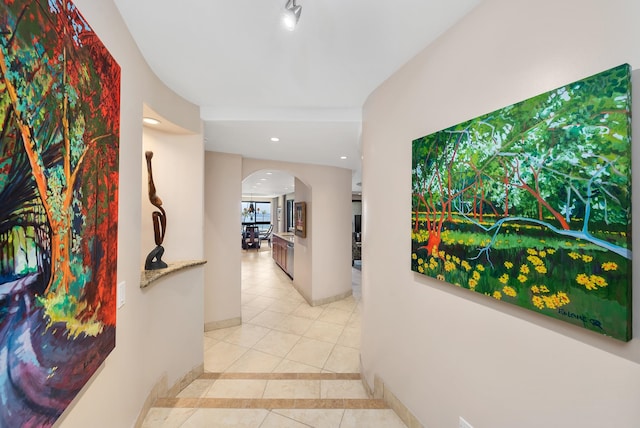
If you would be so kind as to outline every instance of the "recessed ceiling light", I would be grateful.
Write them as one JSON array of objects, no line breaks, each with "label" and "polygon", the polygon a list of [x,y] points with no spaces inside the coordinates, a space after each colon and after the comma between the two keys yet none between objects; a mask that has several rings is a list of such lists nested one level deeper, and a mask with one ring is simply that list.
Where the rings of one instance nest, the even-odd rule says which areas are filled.
[{"label": "recessed ceiling light", "polygon": [[156,125],[160,124],[160,121],[156,119],[149,117],[144,117],[143,120],[144,123],[151,125]]},{"label": "recessed ceiling light", "polygon": [[347,159],[347,156],[341,156],[340,159],[345,160]]},{"label": "recessed ceiling light", "polygon": [[262,178],[259,180],[263,181],[267,181],[267,179],[266,178]]},{"label": "recessed ceiling light", "polygon": [[271,175],[274,173],[270,172],[267,172],[266,175]]},{"label": "recessed ceiling light", "polygon": [[269,139],[273,142],[278,142],[281,140],[277,137],[272,137]]}]

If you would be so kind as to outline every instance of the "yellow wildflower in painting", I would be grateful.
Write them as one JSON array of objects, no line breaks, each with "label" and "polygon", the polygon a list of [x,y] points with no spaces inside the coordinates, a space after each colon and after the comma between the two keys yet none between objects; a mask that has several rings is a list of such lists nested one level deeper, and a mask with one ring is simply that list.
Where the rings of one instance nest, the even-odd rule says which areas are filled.
[{"label": "yellow wildflower in painting", "polygon": [[446,261],[444,267],[446,272],[450,272],[456,269],[456,267],[454,263],[450,261]]},{"label": "yellow wildflower in painting", "polygon": [[584,255],[583,254],[582,259],[585,263],[588,263],[592,261],[593,259],[593,257],[588,255]]},{"label": "yellow wildflower in painting", "polygon": [[476,267],[477,270],[481,272],[483,272],[485,269],[483,265],[482,264],[478,264]]},{"label": "yellow wildflower in painting", "polygon": [[615,262],[606,262],[602,264],[602,269],[605,271],[610,271],[617,270],[618,266]]},{"label": "yellow wildflower in painting", "polygon": [[520,273],[526,275],[530,273],[530,269],[528,265],[526,264],[522,264],[520,268]]},{"label": "yellow wildflower in painting", "polygon": [[464,268],[467,272],[471,270],[471,265],[465,260],[461,262],[461,267]]},{"label": "yellow wildflower in painting", "polygon": [[527,257],[527,261],[528,260],[535,266],[539,266],[544,264],[544,263],[540,257],[533,255],[531,255]]},{"label": "yellow wildflower in painting", "polygon": [[423,266],[418,266],[418,269],[419,273],[424,273],[424,269]]},{"label": "yellow wildflower in painting", "polygon": [[509,279],[509,275],[505,273],[499,279],[499,281],[503,284],[507,284],[507,283]]},{"label": "yellow wildflower in painting", "polygon": [[528,277],[522,274],[521,274],[516,278],[522,283],[523,283],[527,281],[528,279]]},{"label": "yellow wildflower in painting", "polygon": [[551,309],[555,309],[558,307],[558,303],[555,295],[550,295],[552,296],[542,296],[542,298],[546,307]]},{"label": "yellow wildflower in painting", "polygon": [[547,272],[547,270],[545,266],[543,265],[539,265],[535,267],[535,270],[541,274],[546,274]]},{"label": "yellow wildflower in painting", "polygon": [[499,291],[494,291],[493,295],[491,296],[497,300],[501,300],[502,296],[501,292]]},{"label": "yellow wildflower in painting", "polygon": [[531,288],[531,290],[534,294],[538,294],[540,293],[540,289],[539,288],[537,285],[533,285]]},{"label": "yellow wildflower in painting", "polygon": [[544,309],[545,305],[543,299],[539,296],[534,296],[533,295],[532,300],[533,305],[540,309]]},{"label": "yellow wildflower in painting", "polygon": [[558,292],[557,295],[559,301],[561,306],[563,306],[571,302],[567,294],[563,292]]},{"label": "yellow wildflower in painting", "polygon": [[528,248],[527,251],[528,254],[533,255],[537,255],[538,253],[535,249],[531,248]]},{"label": "yellow wildflower in painting", "polygon": [[481,275],[480,274],[479,272],[475,271],[472,274],[473,280],[474,278],[477,282],[479,280]]},{"label": "yellow wildflower in painting", "polygon": [[415,260],[417,259],[417,255],[416,253],[412,253],[412,259]]},{"label": "yellow wildflower in painting", "polygon": [[539,287],[541,292],[544,293],[549,293],[550,291],[546,285],[540,285]]},{"label": "yellow wildflower in painting", "polygon": [[586,290],[596,290],[597,286],[590,279],[586,274],[582,273],[576,276],[576,282],[581,285],[586,286],[584,287],[588,289]]},{"label": "yellow wildflower in painting", "polygon": [[506,261],[505,260],[504,265],[507,269],[511,269],[513,267],[513,263],[508,261]]},{"label": "yellow wildflower in painting", "polygon": [[540,258],[545,258],[547,254],[547,252],[543,250],[541,250],[538,254]]},{"label": "yellow wildflower in painting", "polygon": [[600,276],[596,275],[591,275],[589,279],[592,282],[597,286],[602,288],[608,286],[608,284],[604,278]]},{"label": "yellow wildflower in painting", "polygon": [[425,262],[424,261],[421,257],[419,260],[418,258],[418,264],[421,265]]},{"label": "yellow wildflower in painting", "polygon": [[517,294],[515,289],[509,286],[505,286],[502,291],[503,291],[504,294],[511,297],[516,297]]},{"label": "yellow wildflower in painting", "polygon": [[548,254],[552,255],[555,254],[556,250],[551,248],[546,250]]},{"label": "yellow wildflower in painting", "polygon": [[444,275],[440,274],[439,273],[436,277],[438,280],[445,281],[445,279]]},{"label": "yellow wildflower in painting", "polygon": [[577,260],[581,258],[581,255],[577,253],[573,252],[571,252],[567,255],[570,257],[575,260]]},{"label": "yellow wildflower in painting", "polygon": [[474,290],[477,285],[477,281],[473,279],[469,279],[468,284],[470,289]]}]

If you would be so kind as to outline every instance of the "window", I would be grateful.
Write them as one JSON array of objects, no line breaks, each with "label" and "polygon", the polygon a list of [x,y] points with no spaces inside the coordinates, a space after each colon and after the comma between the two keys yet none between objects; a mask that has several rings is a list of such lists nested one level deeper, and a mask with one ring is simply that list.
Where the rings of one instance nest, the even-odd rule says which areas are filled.
[{"label": "window", "polygon": [[[260,227],[260,229],[266,231],[271,223],[271,202],[242,201],[241,206],[241,217],[242,225],[250,225],[254,224]],[[254,210],[252,213],[248,210],[251,204],[253,204]]]}]

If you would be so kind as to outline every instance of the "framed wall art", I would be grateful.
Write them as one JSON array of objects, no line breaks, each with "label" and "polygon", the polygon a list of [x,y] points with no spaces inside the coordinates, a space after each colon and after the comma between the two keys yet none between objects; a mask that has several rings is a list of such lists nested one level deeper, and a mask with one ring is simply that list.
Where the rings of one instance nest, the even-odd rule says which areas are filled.
[{"label": "framed wall art", "polygon": [[302,238],[306,238],[306,202],[295,202],[295,222],[294,227],[295,225],[295,235]]},{"label": "framed wall art", "polygon": [[117,238],[120,68],[72,2],[67,0],[15,0],[0,4],[0,196],[0,421],[1,426],[52,426],[115,347],[116,310]]},{"label": "framed wall art", "polygon": [[411,269],[415,272],[625,341],[631,339],[631,254],[631,112],[630,67],[624,64],[521,102],[414,140],[412,159]]}]

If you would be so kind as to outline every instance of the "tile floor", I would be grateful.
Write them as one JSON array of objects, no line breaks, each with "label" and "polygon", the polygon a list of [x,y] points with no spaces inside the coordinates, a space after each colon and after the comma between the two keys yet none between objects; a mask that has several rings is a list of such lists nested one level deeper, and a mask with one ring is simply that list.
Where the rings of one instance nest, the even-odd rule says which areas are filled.
[{"label": "tile floor", "polygon": [[177,397],[159,399],[144,420],[143,427],[184,428],[190,427],[289,428],[406,427],[397,415],[380,400],[369,399],[362,385],[359,365],[361,292],[360,271],[352,268],[353,296],[326,305],[310,307],[292,285],[291,279],[273,262],[269,246],[265,245],[258,251],[242,251],[242,325],[204,333],[204,361],[205,373],[183,390]]}]

